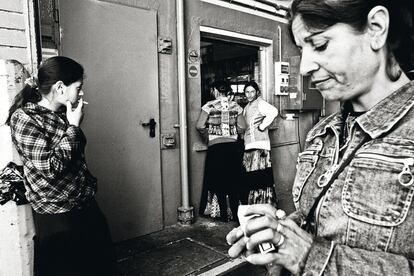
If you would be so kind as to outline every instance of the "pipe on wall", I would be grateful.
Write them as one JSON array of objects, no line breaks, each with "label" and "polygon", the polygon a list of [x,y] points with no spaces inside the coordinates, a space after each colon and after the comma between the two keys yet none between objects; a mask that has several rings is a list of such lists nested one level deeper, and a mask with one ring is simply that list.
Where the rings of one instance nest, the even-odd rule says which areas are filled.
[{"label": "pipe on wall", "polygon": [[177,26],[177,44],[178,78],[178,89],[179,111],[180,139],[179,145],[180,147],[180,166],[181,180],[182,206],[178,208],[178,221],[184,225],[191,224],[194,216],[193,213],[193,207],[190,207],[189,198],[188,171],[188,154],[187,125],[186,93],[185,54],[184,20],[184,5],[183,0],[176,0]]}]

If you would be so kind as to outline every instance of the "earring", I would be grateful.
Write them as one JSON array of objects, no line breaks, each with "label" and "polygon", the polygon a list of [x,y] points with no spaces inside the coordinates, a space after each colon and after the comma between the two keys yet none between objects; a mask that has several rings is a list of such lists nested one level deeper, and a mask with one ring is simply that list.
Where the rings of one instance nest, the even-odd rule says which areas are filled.
[{"label": "earring", "polygon": [[387,74],[392,81],[395,81],[399,79],[402,73],[402,71],[398,63],[393,54],[389,53],[388,56],[387,64],[386,69]]},{"label": "earring", "polygon": [[380,43],[379,43],[377,38],[375,38],[372,40],[370,45],[372,50],[376,52],[377,51],[381,48]]}]

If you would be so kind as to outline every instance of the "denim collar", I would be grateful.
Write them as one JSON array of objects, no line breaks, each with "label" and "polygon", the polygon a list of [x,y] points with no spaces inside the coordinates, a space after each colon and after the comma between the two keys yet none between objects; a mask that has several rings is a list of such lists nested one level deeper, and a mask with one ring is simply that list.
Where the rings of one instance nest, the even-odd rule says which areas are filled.
[{"label": "denim collar", "polygon": [[[357,118],[356,121],[364,132],[368,134],[373,139],[374,139],[389,131],[395,125],[405,116],[414,105],[414,81],[412,81],[403,86],[386,98],[381,101],[365,113]],[[342,116],[341,112],[339,112],[329,116],[317,124],[309,133],[306,140],[309,141],[318,136],[324,135],[328,128],[336,128],[342,124]]]}]

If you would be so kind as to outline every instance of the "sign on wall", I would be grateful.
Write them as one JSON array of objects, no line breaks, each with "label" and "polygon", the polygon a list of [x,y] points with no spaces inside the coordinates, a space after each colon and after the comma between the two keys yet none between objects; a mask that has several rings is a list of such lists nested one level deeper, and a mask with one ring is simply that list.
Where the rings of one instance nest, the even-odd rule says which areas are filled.
[{"label": "sign on wall", "polygon": [[200,68],[199,64],[188,64],[188,78],[198,78],[200,70]]}]

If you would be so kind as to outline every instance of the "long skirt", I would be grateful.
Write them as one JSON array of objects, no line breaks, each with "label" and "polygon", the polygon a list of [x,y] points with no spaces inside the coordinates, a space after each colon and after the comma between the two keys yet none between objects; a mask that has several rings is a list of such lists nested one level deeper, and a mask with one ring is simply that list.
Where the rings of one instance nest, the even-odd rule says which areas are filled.
[{"label": "long skirt", "polygon": [[114,248],[106,220],[99,208],[94,199],[88,206],[80,210],[72,210],[68,212],[59,214],[39,214],[33,211],[36,230],[35,245],[35,271],[37,276],[75,276],[112,276],[116,275],[116,261]]},{"label": "long skirt", "polygon": [[243,149],[239,142],[230,142],[228,143],[222,143],[209,146],[205,162],[204,179],[199,211],[200,215],[207,216],[225,221],[233,220],[237,220],[237,211],[239,203],[239,191],[244,174],[244,170],[242,164]]},{"label": "long skirt", "polygon": [[269,150],[259,149],[246,150],[243,157],[243,163],[246,173],[243,190],[242,190],[240,198],[242,204],[261,204],[268,203],[276,206],[277,201],[274,186],[273,172],[271,165],[271,156]]}]

